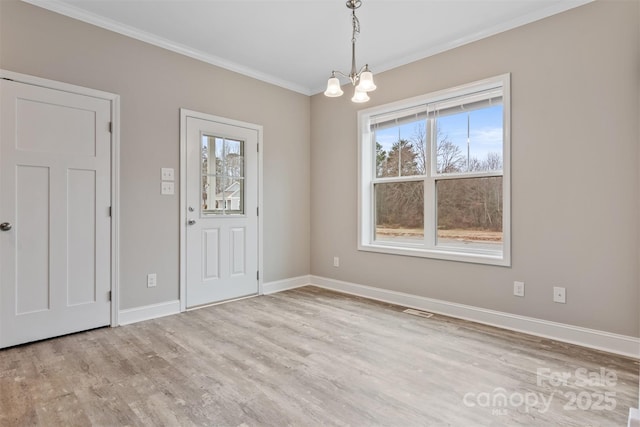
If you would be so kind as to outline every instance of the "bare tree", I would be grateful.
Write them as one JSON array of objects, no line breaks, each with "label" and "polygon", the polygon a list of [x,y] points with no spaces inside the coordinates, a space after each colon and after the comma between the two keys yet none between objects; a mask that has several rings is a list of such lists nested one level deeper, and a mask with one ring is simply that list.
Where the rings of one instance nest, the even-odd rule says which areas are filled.
[{"label": "bare tree", "polygon": [[485,161],[486,169],[487,170],[497,171],[498,170],[502,170],[503,164],[502,160],[502,156],[500,154],[493,152],[489,152]]},{"label": "bare tree", "polygon": [[465,162],[464,158],[459,147],[452,142],[445,136],[443,139],[438,141],[437,148],[437,169],[438,173],[447,173],[460,172]]},{"label": "bare tree", "polygon": [[417,123],[414,129],[414,133],[410,139],[415,154],[416,170],[418,174],[426,174],[429,163],[428,148],[425,125],[422,123]]},{"label": "bare tree", "polygon": [[376,221],[378,226],[383,226],[393,228],[420,228],[424,226],[424,184],[420,181],[415,181],[411,182],[396,182],[380,184],[376,184]]}]

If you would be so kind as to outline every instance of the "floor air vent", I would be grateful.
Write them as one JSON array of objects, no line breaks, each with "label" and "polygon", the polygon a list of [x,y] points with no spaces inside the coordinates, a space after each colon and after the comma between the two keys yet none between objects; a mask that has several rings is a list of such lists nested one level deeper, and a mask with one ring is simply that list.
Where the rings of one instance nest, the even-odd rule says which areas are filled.
[{"label": "floor air vent", "polygon": [[409,314],[421,317],[427,318],[431,318],[433,315],[433,313],[412,309],[406,309],[402,312]]}]

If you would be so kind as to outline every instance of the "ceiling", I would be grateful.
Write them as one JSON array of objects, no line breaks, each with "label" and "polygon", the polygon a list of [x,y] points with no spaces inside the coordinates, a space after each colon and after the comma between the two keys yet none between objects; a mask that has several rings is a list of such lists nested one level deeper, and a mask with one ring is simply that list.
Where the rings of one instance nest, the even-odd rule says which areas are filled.
[{"label": "ceiling", "polygon": [[[308,95],[322,92],[332,69],[348,73],[351,66],[351,17],[344,0],[22,0],[29,3],[181,53],[215,65]],[[362,5],[356,12],[362,26],[356,49],[358,68],[367,62],[374,74],[585,4],[592,0],[362,0]]]}]

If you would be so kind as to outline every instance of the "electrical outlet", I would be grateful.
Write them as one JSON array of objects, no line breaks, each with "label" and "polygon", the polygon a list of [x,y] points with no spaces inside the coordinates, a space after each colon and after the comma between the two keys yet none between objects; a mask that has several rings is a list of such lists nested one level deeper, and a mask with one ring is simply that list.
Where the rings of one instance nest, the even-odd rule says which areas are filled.
[{"label": "electrical outlet", "polygon": [[161,168],[161,180],[164,181],[175,181],[174,170],[173,168]]},{"label": "electrical outlet", "polygon": [[161,194],[164,195],[173,195],[174,193],[174,183],[172,182],[162,182],[161,185]]},{"label": "electrical outlet", "polygon": [[339,267],[340,263],[339,257],[334,257],[333,260],[333,266],[335,267]]},{"label": "electrical outlet", "polygon": [[523,282],[518,281],[514,281],[513,288],[513,293],[515,296],[524,297],[525,295],[525,283]]},{"label": "electrical outlet", "polygon": [[557,303],[566,303],[566,289],[563,287],[554,287],[553,290],[553,301]]},{"label": "electrical outlet", "polygon": [[157,283],[157,277],[156,273],[151,273],[147,275],[147,287],[156,287]]}]

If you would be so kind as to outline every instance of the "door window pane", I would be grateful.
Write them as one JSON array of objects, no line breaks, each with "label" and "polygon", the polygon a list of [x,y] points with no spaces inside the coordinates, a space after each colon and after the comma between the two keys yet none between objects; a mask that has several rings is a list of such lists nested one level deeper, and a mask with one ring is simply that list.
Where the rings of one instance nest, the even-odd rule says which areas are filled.
[{"label": "door window pane", "polygon": [[419,241],[424,239],[424,185],[422,181],[407,182],[379,183],[375,184],[375,203],[376,207],[375,218],[376,223],[375,232],[375,241]]},{"label": "door window pane", "polygon": [[202,193],[201,212],[206,215],[232,215],[244,214],[244,141],[236,140],[213,136],[206,135],[202,136],[201,165]]}]

